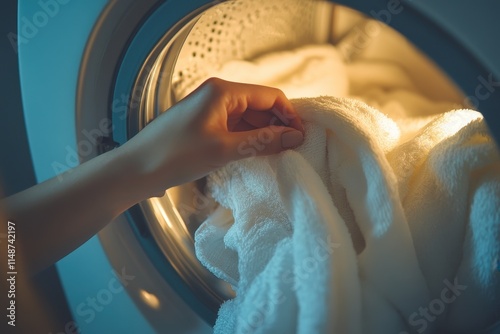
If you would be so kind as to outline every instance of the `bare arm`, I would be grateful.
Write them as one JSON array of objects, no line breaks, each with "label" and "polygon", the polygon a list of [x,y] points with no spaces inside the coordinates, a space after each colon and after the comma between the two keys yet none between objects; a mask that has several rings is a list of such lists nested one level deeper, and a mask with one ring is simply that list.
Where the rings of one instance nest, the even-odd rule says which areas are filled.
[{"label": "bare arm", "polygon": [[64,174],[59,178],[54,178],[8,198],[3,202],[7,210],[8,219],[16,223],[18,234],[18,243],[24,252],[24,260],[30,272],[35,273],[55,262],[85,242],[114,218],[129,207],[148,196],[144,189],[132,187],[131,183],[135,176],[133,171],[129,166],[121,149],[116,149],[93,159]]},{"label": "bare arm", "polygon": [[61,180],[54,178],[4,200],[2,204],[9,220],[14,221],[19,232],[18,243],[22,248],[26,267],[30,273],[35,273],[55,262],[78,247],[95,234],[114,218],[134,204],[149,197],[162,195],[170,187],[202,177],[231,161],[247,157],[248,150],[242,150],[242,146],[256,138],[264,126],[273,131],[271,140],[253,151],[260,155],[278,153],[284,149],[299,145],[302,141],[303,127],[293,108],[281,91],[266,87],[232,83],[216,79],[210,79],[178,104],[162,115],[123,146],[106,153],[79,166],[63,176]]}]

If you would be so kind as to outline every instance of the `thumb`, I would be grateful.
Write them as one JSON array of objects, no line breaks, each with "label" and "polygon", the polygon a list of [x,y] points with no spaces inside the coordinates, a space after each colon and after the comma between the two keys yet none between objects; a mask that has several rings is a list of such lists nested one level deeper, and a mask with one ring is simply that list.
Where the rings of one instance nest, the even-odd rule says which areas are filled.
[{"label": "thumb", "polygon": [[269,126],[249,131],[237,132],[232,132],[228,133],[228,142],[229,150],[231,156],[230,159],[235,160],[256,156],[276,154],[284,150],[297,147],[303,143],[304,137],[303,133],[293,128],[287,127]]}]

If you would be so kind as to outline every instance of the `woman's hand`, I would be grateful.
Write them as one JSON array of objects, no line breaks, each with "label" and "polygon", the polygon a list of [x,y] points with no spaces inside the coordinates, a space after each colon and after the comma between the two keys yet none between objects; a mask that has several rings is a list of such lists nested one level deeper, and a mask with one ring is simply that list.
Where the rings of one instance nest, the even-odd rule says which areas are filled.
[{"label": "woman's hand", "polygon": [[303,142],[303,128],[300,120],[290,102],[280,90],[268,87],[230,82],[212,77],[184,99],[149,124],[133,138],[119,149],[133,165],[133,170],[137,173],[138,187],[143,189],[146,197],[161,196],[167,188],[200,178],[232,161],[252,156],[275,154],[285,149],[295,147]]}]

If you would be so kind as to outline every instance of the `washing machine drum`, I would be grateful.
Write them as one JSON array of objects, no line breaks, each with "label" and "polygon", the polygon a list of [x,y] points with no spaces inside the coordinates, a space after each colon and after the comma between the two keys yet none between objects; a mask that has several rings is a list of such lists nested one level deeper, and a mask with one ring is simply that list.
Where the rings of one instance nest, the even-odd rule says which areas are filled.
[{"label": "washing machine drum", "polygon": [[[78,91],[78,132],[96,126],[95,121],[106,117],[113,121],[113,133],[102,141],[97,150],[105,150],[127,141],[153,119],[166,110],[201,80],[214,74],[227,62],[240,59],[247,60],[272,52],[299,48],[309,44],[338,43],[352,47],[343,54],[347,63],[358,55],[352,49],[372,32],[367,24],[375,18],[395,28],[431,60],[427,59],[415,49],[412,56],[401,55],[398,47],[392,48],[393,59],[400,59],[411,73],[413,60],[424,63],[430,73],[440,73],[422,87],[432,96],[443,94],[460,103],[471,104],[482,112],[496,138],[500,140],[500,120],[496,109],[500,104],[498,91],[500,68],[491,55],[500,54],[498,45],[485,33],[477,40],[472,35],[476,26],[464,27],[463,22],[470,22],[471,17],[498,22],[492,14],[500,12],[490,9],[481,10],[475,2],[473,14],[463,3],[453,3],[453,11],[444,5],[429,2],[369,1],[339,1],[340,5],[324,1],[286,0],[274,1],[262,0],[194,1],[126,1],[110,4],[98,23],[86,50]],[[132,231],[157,270],[204,319],[213,324],[221,302],[233,295],[229,286],[217,279],[200,265],[194,254],[193,236],[196,229],[215,207],[203,194],[203,180],[168,190],[164,197],[146,200],[127,212],[129,224],[113,226],[99,235],[112,263],[114,254],[120,253],[116,246],[106,248],[107,240],[124,228]],[[407,41],[398,34],[389,31],[400,41]],[[494,31],[494,25],[477,23]],[[128,291],[134,298],[140,294]],[[437,70],[436,63],[446,75]]]}]

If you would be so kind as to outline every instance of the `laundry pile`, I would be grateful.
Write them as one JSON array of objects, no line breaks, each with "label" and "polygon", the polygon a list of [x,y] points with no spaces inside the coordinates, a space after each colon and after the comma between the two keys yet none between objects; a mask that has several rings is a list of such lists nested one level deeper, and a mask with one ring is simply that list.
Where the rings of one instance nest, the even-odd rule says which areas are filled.
[{"label": "laundry pile", "polygon": [[[208,191],[221,206],[196,231],[196,250],[199,260],[218,277],[230,283],[237,295],[220,307],[215,333],[395,333],[477,333],[500,317],[500,274],[497,270],[500,251],[500,156],[480,113],[464,109],[453,110],[454,103],[446,101],[433,101],[416,92],[409,78],[393,65],[387,64],[384,78],[374,75],[372,82],[385,81],[391,87],[371,88],[359,76],[369,72],[369,64],[364,68],[347,66],[334,46],[310,46],[295,50],[268,55],[251,62],[230,62],[216,75],[229,80],[277,86],[290,98],[304,122],[306,132],[304,145],[273,156],[248,158],[230,164],[208,176]],[[364,84],[366,89],[353,89],[353,83]]]}]

